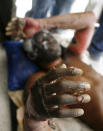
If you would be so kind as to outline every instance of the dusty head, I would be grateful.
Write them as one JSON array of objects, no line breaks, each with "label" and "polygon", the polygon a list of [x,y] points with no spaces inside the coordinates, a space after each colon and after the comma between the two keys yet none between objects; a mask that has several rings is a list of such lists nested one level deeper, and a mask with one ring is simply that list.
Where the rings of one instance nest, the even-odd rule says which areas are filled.
[{"label": "dusty head", "polygon": [[50,63],[54,62],[56,60],[61,57],[61,47],[55,39],[50,33],[46,32],[39,32],[31,38],[25,42],[24,47],[28,54],[29,58],[33,59],[34,60],[39,64],[44,66],[49,64]]}]

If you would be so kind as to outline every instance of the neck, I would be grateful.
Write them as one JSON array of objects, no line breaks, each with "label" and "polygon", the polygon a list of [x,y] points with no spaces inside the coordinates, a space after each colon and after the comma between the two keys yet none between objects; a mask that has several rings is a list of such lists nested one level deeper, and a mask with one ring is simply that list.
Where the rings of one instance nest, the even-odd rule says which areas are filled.
[{"label": "neck", "polygon": [[46,69],[48,69],[52,68],[56,66],[59,66],[62,62],[62,60],[63,59],[59,58],[58,59],[46,65],[41,66]]}]

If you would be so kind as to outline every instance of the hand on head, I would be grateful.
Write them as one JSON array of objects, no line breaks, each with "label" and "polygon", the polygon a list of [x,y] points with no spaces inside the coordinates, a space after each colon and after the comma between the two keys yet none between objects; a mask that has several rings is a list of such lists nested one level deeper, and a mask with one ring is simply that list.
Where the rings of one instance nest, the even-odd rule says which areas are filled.
[{"label": "hand on head", "polygon": [[19,40],[27,38],[33,35],[37,32],[39,31],[40,23],[40,21],[35,19],[26,17],[27,18],[21,18],[16,17],[12,18],[12,19],[8,24],[6,28],[6,35],[11,37],[13,41],[14,40]]}]

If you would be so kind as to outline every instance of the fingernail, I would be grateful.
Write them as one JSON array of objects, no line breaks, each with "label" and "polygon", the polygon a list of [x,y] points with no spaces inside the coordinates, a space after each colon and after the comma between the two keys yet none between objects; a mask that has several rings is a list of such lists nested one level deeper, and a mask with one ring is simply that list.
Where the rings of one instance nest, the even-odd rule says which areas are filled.
[{"label": "fingernail", "polygon": [[85,95],[82,95],[78,97],[77,96],[78,102],[84,103],[88,103],[91,99],[91,97],[87,94],[83,94]]},{"label": "fingernail", "polygon": [[80,84],[81,88],[85,89],[85,91],[86,91],[90,90],[91,86],[89,83],[85,82],[84,82]]},{"label": "fingernail", "polygon": [[[76,109],[71,109],[71,114],[73,115],[70,116],[74,117],[78,117],[83,115],[84,114],[84,110],[80,108]],[[74,112],[74,110],[75,110],[75,111]],[[72,113],[73,113],[74,114],[72,114]]]},{"label": "fingernail", "polygon": [[80,75],[84,73],[83,72],[81,69],[74,67],[70,67],[70,68],[72,71],[72,73],[77,75],[80,74]]},{"label": "fingernail", "polygon": [[82,109],[78,109],[78,116],[80,116],[84,114],[84,110]]},{"label": "fingernail", "polygon": [[80,96],[78,97],[77,98],[78,102],[80,102],[84,99],[82,98],[84,97]]},{"label": "fingernail", "polygon": [[82,116],[84,114],[84,110],[83,109],[79,109],[78,112],[78,116]]},{"label": "fingernail", "polygon": [[63,64],[59,67],[62,68],[67,68],[66,64]]}]

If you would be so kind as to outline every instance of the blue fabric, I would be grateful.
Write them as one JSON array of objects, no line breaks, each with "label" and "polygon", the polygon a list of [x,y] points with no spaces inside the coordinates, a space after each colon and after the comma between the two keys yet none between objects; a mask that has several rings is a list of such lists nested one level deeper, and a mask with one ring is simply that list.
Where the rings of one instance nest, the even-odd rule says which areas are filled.
[{"label": "blue fabric", "polygon": [[22,46],[23,43],[19,41],[8,41],[4,43],[3,44],[6,50],[8,59],[8,89],[12,91],[23,89],[24,89],[24,86],[26,81],[28,77],[34,73],[39,71],[39,69],[36,64],[28,59],[25,55],[23,51]]},{"label": "blue fabric", "polygon": [[59,14],[63,14],[69,12],[69,11],[71,7],[71,6],[75,0],[32,0],[32,9],[26,13],[26,16],[36,18],[43,18],[47,17],[48,10],[50,12],[50,16],[54,16]]},{"label": "blue fabric", "polygon": [[96,29],[96,30],[91,43],[88,49],[88,50],[92,56],[100,56],[103,51],[103,12],[102,12],[99,22],[100,23],[100,27]]},{"label": "blue fabric", "polygon": [[51,16],[59,15],[60,14],[64,14],[69,12],[73,3],[75,0],[55,0],[55,3],[51,12]]}]

